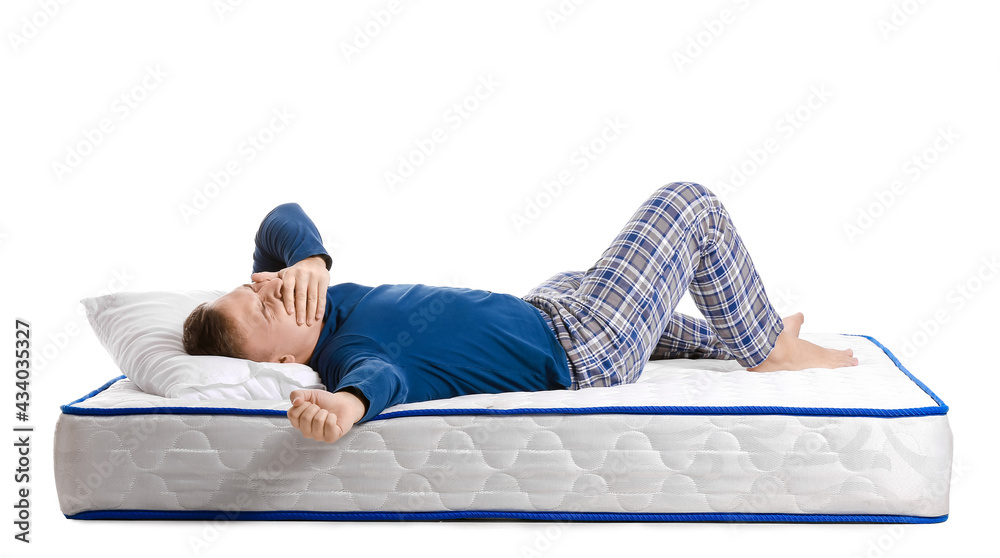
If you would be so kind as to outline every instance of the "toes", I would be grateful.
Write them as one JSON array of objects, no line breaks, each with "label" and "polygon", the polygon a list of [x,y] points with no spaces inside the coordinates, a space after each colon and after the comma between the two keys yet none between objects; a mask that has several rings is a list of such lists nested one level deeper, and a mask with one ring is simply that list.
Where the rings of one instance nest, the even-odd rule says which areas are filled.
[{"label": "toes", "polygon": [[845,353],[847,356],[848,365],[853,366],[858,365],[859,362],[857,358],[853,356],[854,354],[852,349],[846,349]]}]

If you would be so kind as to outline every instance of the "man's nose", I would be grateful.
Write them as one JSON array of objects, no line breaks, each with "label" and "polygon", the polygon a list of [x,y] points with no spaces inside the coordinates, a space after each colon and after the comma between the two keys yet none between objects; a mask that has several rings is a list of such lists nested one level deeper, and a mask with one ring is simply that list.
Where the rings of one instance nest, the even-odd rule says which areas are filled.
[{"label": "man's nose", "polygon": [[261,288],[261,291],[264,291],[266,295],[273,296],[280,299],[280,291],[282,284],[282,278],[274,278],[264,282]]},{"label": "man's nose", "polygon": [[264,281],[250,283],[252,289],[255,293],[259,293],[267,287],[269,283],[273,282],[272,278]]}]

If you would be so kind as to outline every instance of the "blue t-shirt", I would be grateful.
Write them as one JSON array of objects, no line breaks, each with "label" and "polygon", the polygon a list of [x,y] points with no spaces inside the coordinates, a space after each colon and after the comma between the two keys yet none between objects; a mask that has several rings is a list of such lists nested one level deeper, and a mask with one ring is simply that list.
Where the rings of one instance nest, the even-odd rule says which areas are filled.
[{"label": "blue t-shirt", "polygon": [[[369,420],[391,405],[479,393],[565,389],[572,385],[565,352],[538,308],[513,295],[475,289],[407,284],[368,286],[345,282],[328,287],[323,328],[310,361],[330,392],[354,387],[369,401],[362,423]],[[323,257],[329,270],[332,262],[312,221],[297,203],[279,205],[266,216],[255,238],[254,271],[277,271],[316,254]]]}]

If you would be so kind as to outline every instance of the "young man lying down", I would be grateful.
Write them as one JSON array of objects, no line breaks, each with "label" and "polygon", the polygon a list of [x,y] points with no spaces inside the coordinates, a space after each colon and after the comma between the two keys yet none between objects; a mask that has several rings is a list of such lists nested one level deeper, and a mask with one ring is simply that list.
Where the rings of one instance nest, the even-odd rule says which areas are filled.
[{"label": "young man lying down", "polygon": [[[348,282],[329,286],[331,259],[314,224],[298,204],[282,204],[267,214],[256,235],[252,281],[194,310],[184,323],[183,345],[189,354],[230,356],[263,362],[306,363],[318,372],[327,390],[296,390],[291,393],[290,423],[307,437],[326,442],[336,442],[357,423],[370,420],[391,405],[470,394],[586,388],[636,382],[648,360],[674,358],[734,359],[751,371],[794,370],[858,365],[852,351],[823,348],[798,337],[803,314],[780,318],[769,301],[763,285],[726,209],[711,191],[696,183],[676,182],[656,189],[589,270],[559,272],[522,297],[476,289],[404,284],[370,287]],[[683,292],[689,291],[705,320],[674,312]]]}]

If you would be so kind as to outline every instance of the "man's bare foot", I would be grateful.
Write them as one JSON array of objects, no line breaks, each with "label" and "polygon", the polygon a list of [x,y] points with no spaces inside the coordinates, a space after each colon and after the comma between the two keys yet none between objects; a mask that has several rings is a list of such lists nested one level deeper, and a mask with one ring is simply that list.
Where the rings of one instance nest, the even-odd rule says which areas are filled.
[{"label": "man's bare foot", "polygon": [[858,365],[858,359],[854,357],[851,349],[840,350],[825,348],[799,338],[800,329],[804,319],[804,315],[800,312],[782,319],[785,327],[778,337],[775,346],[765,360],[760,365],[746,370],[758,372],[763,372],[779,370],[800,370],[808,368],[834,368]]},{"label": "man's bare foot", "polygon": [[804,315],[800,312],[797,313],[782,319],[784,326],[783,332],[790,332],[795,337],[799,337],[801,326],[804,321]]}]

